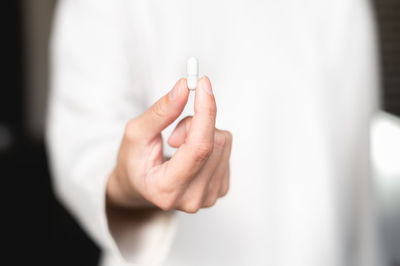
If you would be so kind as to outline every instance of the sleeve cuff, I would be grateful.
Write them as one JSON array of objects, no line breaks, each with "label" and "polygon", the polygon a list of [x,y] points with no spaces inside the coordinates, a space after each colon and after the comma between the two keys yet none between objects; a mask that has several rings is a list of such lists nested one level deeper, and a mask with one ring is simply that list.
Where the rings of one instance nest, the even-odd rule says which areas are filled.
[{"label": "sleeve cuff", "polygon": [[111,252],[113,258],[127,265],[159,265],[166,259],[173,241],[176,230],[177,219],[174,211],[164,211],[157,209],[140,209],[136,210],[111,208],[106,206],[106,192],[107,176],[101,185],[101,197],[98,198],[99,206],[94,207],[99,211],[100,230],[103,232],[101,241],[105,250],[103,251]]},{"label": "sleeve cuff", "polygon": [[[86,180],[79,178],[71,182],[63,182],[60,179],[56,187],[58,189],[57,193],[62,201],[73,213],[85,230],[104,251],[109,254],[115,259],[120,261],[122,265],[157,265],[163,262],[167,256],[173,241],[176,229],[176,216],[174,212],[166,212],[159,209],[138,211],[125,209],[123,210],[111,210],[106,207],[106,187],[108,176],[115,162],[110,162],[109,158],[102,158],[93,151],[92,156],[87,156],[82,164],[91,164],[95,162],[98,167],[94,171],[90,171],[91,178]],[[101,154],[105,154],[103,149]]]}]

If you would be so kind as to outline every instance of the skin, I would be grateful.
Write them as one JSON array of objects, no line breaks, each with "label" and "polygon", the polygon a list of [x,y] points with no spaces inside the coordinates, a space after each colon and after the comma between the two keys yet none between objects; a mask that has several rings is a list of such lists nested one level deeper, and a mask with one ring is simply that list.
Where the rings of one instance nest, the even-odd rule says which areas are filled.
[{"label": "skin", "polygon": [[131,120],[127,123],[120,147],[116,166],[109,177],[107,185],[107,205],[113,207],[142,208],[150,207],[165,210],[178,210],[190,213],[196,213],[199,209],[213,206],[219,198],[227,194],[229,187],[229,164],[232,142],[232,136],[230,131],[215,129],[216,111],[216,104],[210,81],[206,76],[199,80],[196,89],[194,115],[181,120],[169,138],[168,144],[178,149],[170,159],[165,159],[163,155],[161,131],[177,119],[182,112],[188,100],[189,92],[186,79],[180,79],[169,93],[160,99],[141,115]]}]

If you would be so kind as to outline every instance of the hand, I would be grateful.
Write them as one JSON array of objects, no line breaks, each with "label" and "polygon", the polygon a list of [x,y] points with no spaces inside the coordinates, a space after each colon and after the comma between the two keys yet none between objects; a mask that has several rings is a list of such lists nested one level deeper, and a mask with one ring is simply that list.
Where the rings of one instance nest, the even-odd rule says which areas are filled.
[{"label": "hand", "polygon": [[231,151],[232,137],[231,132],[215,129],[216,111],[216,105],[210,82],[206,76],[198,81],[195,98],[194,116],[186,118],[180,121],[168,140],[169,145],[178,149],[174,155],[169,160],[165,160],[163,155],[161,131],[178,118],[187,102],[189,93],[186,79],[179,80],[172,90],[158,101],[140,116],[128,122],[120,148],[116,167],[109,178],[107,186],[107,195],[108,203],[116,206],[135,207],[155,206],[165,210],[175,209],[190,213],[195,213],[201,208],[213,206],[219,197],[223,196],[228,192],[229,184],[229,160]]}]

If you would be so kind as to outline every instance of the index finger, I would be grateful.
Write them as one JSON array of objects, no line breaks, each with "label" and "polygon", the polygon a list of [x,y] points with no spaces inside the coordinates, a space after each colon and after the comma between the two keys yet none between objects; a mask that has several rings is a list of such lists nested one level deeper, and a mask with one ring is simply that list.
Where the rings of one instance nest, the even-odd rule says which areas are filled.
[{"label": "index finger", "polygon": [[202,77],[199,81],[196,89],[194,113],[186,140],[167,163],[168,165],[167,169],[168,182],[185,182],[196,174],[204,164],[213,150],[215,129],[216,111],[216,104],[209,79],[206,77]]},{"label": "index finger", "polygon": [[211,83],[208,77],[204,76],[199,80],[197,85],[195,98],[194,109],[194,115],[192,119],[191,126],[188,133],[187,144],[191,146],[193,145],[208,144],[213,143],[215,126],[216,114],[217,111],[215,99],[213,94],[212,89]]}]

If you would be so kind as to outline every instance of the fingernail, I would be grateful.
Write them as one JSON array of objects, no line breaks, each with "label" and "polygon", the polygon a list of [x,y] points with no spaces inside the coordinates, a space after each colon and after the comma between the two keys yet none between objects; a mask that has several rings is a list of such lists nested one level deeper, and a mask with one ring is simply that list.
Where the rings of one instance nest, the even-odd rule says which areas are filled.
[{"label": "fingernail", "polygon": [[171,91],[169,93],[169,98],[170,100],[174,100],[176,99],[179,92],[179,87],[181,80],[179,80],[175,85]]},{"label": "fingernail", "polygon": [[205,76],[201,79],[203,80],[202,85],[203,89],[209,94],[212,95],[213,93],[211,84],[209,78],[206,76]]}]

